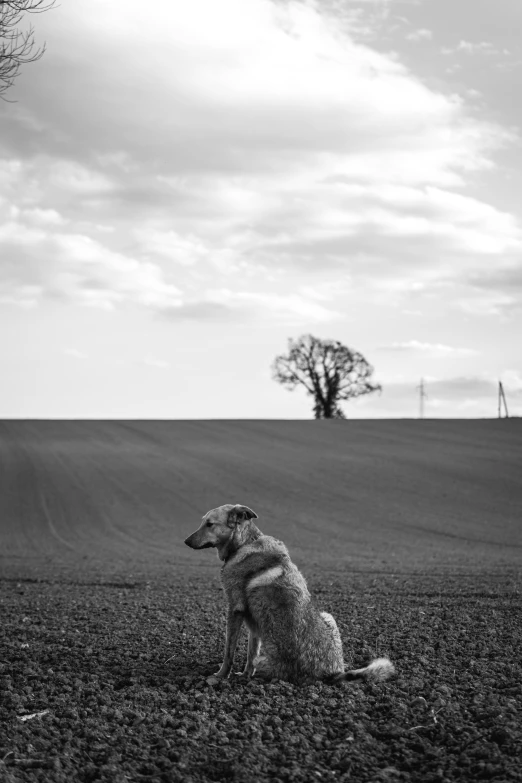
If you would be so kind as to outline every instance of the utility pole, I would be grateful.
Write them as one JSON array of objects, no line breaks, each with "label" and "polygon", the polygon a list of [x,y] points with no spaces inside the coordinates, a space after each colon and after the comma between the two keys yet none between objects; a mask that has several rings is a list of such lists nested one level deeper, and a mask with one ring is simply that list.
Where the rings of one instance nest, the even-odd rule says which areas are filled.
[{"label": "utility pole", "polygon": [[504,406],[505,417],[509,419],[509,416],[506,399],[502,383],[503,382],[499,381],[498,388],[498,418],[501,418],[501,412],[502,402]]},{"label": "utility pole", "polygon": [[424,418],[424,401],[427,396],[425,389],[424,379],[422,377],[420,384],[417,388],[419,389],[420,415],[419,417],[422,419]]}]

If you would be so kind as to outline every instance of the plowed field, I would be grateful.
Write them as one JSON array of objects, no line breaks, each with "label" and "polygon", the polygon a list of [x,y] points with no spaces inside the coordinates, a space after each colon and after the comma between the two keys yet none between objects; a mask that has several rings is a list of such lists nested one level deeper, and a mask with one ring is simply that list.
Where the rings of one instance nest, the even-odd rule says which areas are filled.
[{"label": "plowed field", "polygon": [[[170,422],[0,421],[0,781],[96,781],[317,780],[394,781],[521,780],[522,626],[520,569],[522,562],[522,426],[520,421],[174,421]],[[208,509],[227,502],[244,502],[258,513],[261,530],[284,540],[321,606],[337,616],[350,665],[362,665],[373,656],[387,653],[397,665],[397,677],[385,685],[297,686],[234,679],[210,689],[204,678],[219,666],[224,637],[223,597],[219,587],[219,562],[212,551],[192,552],[182,543]]]}]

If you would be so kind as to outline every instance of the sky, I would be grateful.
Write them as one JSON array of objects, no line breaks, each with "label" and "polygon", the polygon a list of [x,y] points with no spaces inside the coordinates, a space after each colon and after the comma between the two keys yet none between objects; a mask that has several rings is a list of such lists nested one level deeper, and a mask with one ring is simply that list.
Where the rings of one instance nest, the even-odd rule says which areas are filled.
[{"label": "sky", "polygon": [[522,130],[522,4],[517,0],[281,0],[61,0],[55,9],[32,18],[37,39],[48,46],[43,59],[25,66],[0,109],[0,418],[311,418],[312,401],[302,390],[289,391],[272,380],[270,365],[302,333],[338,340],[365,355],[384,391],[345,403],[347,418],[418,417],[420,379],[425,379],[425,417],[495,417],[499,379],[503,382],[510,414],[522,415]]}]

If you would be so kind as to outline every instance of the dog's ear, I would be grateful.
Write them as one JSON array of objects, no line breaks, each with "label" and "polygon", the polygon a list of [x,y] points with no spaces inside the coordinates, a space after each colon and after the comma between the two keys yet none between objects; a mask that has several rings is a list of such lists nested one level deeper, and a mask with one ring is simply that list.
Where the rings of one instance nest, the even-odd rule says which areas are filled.
[{"label": "dog's ear", "polygon": [[228,525],[231,526],[235,525],[239,522],[246,521],[251,519],[258,518],[258,515],[252,510],[248,507],[244,505],[236,504],[230,511],[228,515],[227,522]]}]

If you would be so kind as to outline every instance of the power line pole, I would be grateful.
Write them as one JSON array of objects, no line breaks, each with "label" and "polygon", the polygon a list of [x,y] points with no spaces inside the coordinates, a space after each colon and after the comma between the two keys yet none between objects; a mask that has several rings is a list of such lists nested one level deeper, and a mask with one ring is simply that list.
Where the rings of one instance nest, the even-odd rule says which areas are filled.
[{"label": "power line pole", "polygon": [[498,388],[498,418],[501,418],[501,412],[502,402],[504,406],[505,417],[509,419],[509,416],[506,399],[502,383],[503,382],[499,381]]},{"label": "power line pole", "polygon": [[425,390],[424,378],[421,378],[420,384],[417,388],[419,389],[419,410],[420,418],[423,419],[424,417],[424,401],[427,397],[427,394]]}]

